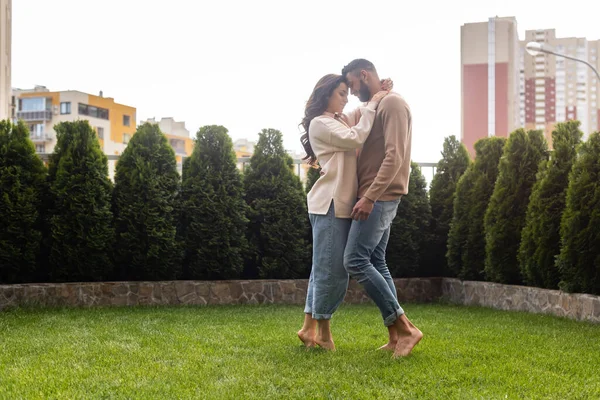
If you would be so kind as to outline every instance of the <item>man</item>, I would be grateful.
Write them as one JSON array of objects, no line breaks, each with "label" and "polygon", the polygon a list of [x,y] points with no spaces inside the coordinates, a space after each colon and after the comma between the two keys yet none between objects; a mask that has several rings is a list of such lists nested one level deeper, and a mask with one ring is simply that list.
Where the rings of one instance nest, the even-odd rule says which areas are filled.
[{"label": "man", "polygon": [[[396,214],[398,205],[403,195],[407,194],[410,170],[411,152],[411,114],[409,106],[402,97],[392,92],[385,97],[379,105],[371,133],[360,152],[358,162],[358,200],[352,211],[352,223],[344,256],[344,265],[349,274],[359,282],[379,308],[389,332],[389,341],[381,349],[394,351],[394,357],[407,356],[424,335],[406,317],[398,302],[394,283],[385,261],[385,252],[390,234],[390,226]],[[365,59],[356,59],[343,68],[342,74],[348,81],[351,93],[364,102],[369,101],[381,88],[381,83],[374,65]]]}]

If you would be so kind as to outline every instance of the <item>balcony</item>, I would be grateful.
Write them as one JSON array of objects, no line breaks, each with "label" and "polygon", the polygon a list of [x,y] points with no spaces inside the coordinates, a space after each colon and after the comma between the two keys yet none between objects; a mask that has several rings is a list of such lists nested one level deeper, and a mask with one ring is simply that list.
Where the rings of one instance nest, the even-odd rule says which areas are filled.
[{"label": "balcony", "polygon": [[45,110],[43,111],[17,111],[17,119],[19,119],[27,122],[32,121],[48,121],[52,119],[52,110]]},{"label": "balcony", "polygon": [[49,132],[41,132],[43,133],[35,132],[30,132],[30,137],[31,141],[35,143],[46,142],[51,140],[54,138],[53,133]]}]

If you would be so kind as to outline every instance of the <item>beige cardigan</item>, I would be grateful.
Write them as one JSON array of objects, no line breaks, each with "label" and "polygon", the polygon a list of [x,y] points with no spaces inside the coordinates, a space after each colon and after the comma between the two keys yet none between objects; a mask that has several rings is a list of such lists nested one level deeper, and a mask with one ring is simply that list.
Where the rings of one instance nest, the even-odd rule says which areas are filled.
[{"label": "beige cardigan", "polygon": [[359,108],[361,115],[360,119],[356,125],[351,127],[336,119],[323,115],[317,117],[312,120],[309,127],[309,138],[311,146],[321,166],[321,175],[310,191],[307,196],[308,208],[309,213],[321,215],[326,215],[333,200],[336,218],[349,218],[357,197],[358,184],[357,173],[357,160],[356,149],[362,146],[369,135],[375,118],[377,103],[370,102],[365,106]]}]

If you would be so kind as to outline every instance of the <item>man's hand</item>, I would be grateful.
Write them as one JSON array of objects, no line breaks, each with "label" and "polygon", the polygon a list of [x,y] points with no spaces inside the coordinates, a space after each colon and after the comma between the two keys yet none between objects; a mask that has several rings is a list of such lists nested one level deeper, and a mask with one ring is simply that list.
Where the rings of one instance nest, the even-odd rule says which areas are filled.
[{"label": "man's hand", "polygon": [[364,196],[363,198],[359,199],[353,209],[351,214],[351,218],[358,221],[366,221],[373,210],[374,206],[374,202]]}]

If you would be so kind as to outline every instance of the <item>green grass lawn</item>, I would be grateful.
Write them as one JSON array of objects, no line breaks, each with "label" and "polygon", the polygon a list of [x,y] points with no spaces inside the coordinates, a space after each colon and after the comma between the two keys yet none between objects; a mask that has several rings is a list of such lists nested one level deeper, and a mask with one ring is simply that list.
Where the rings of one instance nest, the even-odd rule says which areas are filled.
[{"label": "green grass lawn", "polygon": [[248,306],[16,310],[0,313],[0,399],[156,398],[161,399],[221,398],[250,399],[283,398],[334,399],[418,398],[433,399],[520,399],[524,398],[565,399],[600,399],[600,326],[545,316],[441,305],[404,305],[409,317],[424,333],[424,338],[409,357],[397,360],[375,349],[386,341],[386,333],[377,310],[373,305],[342,306],[333,319],[332,328],[338,350],[334,353],[303,349],[295,334],[301,325],[303,315],[301,306]]}]

